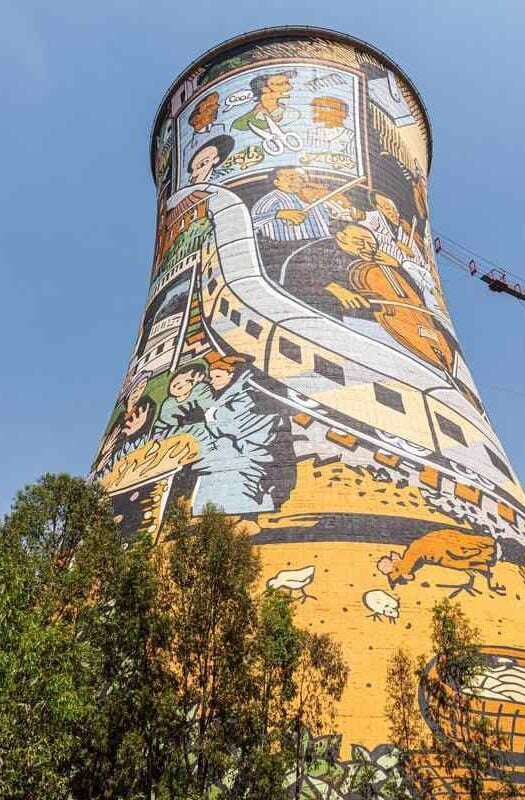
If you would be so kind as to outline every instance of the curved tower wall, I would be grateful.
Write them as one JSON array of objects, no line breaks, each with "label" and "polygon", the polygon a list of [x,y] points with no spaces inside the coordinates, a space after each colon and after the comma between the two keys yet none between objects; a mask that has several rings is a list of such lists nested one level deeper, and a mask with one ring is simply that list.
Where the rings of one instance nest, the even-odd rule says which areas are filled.
[{"label": "curved tower wall", "polygon": [[373,747],[388,738],[383,718],[385,665],[391,651],[402,644],[417,653],[427,650],[429,609],[444,596],[460,597],[490,646],[522,646],[524,494],[490,422],[459,344],[442,293],[428,216],[427,181],[431,149],[430,127],[423,104],[411,82],[383,53],[343,35],[309,29],[282,29],[249,34],[208,53],[177,80],[164,99],[154,125],[151,156],[157,191],[157,235],[145,310],[121,390],[92,469],[112,495],[116,515],[129,536],[145,530],[157,539],[163,514],[171,498],[186,497],[195,516],[211,500],[242,522],[262,549],[266,581],[290,591],[302,623],[334,634],[342,643],[352,672],[338,723],[347,740]]}]

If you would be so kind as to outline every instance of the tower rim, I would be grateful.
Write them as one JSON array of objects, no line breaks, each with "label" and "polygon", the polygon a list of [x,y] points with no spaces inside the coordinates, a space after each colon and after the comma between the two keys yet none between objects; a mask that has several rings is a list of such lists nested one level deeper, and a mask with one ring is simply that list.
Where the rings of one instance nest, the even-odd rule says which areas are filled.
[{"label": "tower rim", "polygon": [[285,25],[281,26],[273,26],[256,29],[228,38],[217,45],[205,51],[191,62],[172,82],[164,94],[153,120],[150,131],[150,166],[153,179],[155,179],[155,168],[154,151],[155,137],[158,127],[170,98],[178,85],[197,67],[204,62],[215,58],[234,47],[247,43],[258,42],[277,35],[289,35],[314,34],[346,44],[357,45],[380,59],[403,79],[414,94],[420,106],[427,131],[427,147],[428,161],[427,176],[430,172],[433,153],[433,136],[431,119],[426,105],[420,92],[408,74],[389,56],[379,48],[362,39],[347,33],[324,27],[301,25]]}]

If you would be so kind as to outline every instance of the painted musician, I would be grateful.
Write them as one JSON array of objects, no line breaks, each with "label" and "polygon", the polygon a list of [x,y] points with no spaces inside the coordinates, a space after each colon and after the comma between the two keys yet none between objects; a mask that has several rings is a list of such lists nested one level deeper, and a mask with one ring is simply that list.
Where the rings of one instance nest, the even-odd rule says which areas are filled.
[{"label": "painted musician", "polygon": [[416,222],[414,218],[411,223],[401,217],[399,210],[393,200],[381,193],[375,192],[372,197],[373,210],[367,212],[361,224],[370,230],[374,235],[381,250],[390,254],[397,260],[402,260],[406,258],[423,265],[425,264],[424,249],[424,242],[415,228]]},{"label": "painted musician", "polygon": [[426,263],[398,255],[408,251],[408,246],[397,248],[397,252],[388,252],[380,247],[380,240],[363,224],[349,224],[335,235],[339,248],[352,259],[348,265],[347,286],[335,281],[324,287],[337,298],[344,309],[366,310],[383,328],[388,335],[427,362],[451,372],[453,363],[453,346],[449,344],[450,322],[448,316],[444,315],[437,295],[435,281]]},{"label": "painted musician", "polygon": [[311,181],[305,171],[299,168],[283,168],[277,170],[274,181],[274,190],[265,195],[256,202],[252,209],[252,218],[255,231],[263,238],[274,242],[324,239],[330,237],[329,223],[331,219],[341,219],[345,221],[364,219],[364,213],[357,209],[345,195],[337,195],[324,203],[323,198],[330,193],[330,188],[321,183]]},{"label": "painted musician", "polygon": [[360,224],[370,230],[374,235],[381,251],[393,257],[409,274],[423,298],[426,306],[432,309],[441,324],[454,334],[452,324],[444,303],[434,258],[433,248],[429,232],[428,222],[425,223],[425,237],[421,237],[416,228],[416,218],[412,218],[412,224],[402,218],[394,201],[382,193],[376,192],[372,198],[373,210],[367,212]]}]

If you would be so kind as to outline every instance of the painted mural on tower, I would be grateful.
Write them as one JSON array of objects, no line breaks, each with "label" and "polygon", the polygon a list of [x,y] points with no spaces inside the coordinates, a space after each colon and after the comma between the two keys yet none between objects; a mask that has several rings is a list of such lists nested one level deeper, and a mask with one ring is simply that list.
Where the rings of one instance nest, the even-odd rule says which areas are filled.
[{"label": "painted mural on tower", "polygon": [[[241,521],[261,547],[269,584],[289,590],[307,624],[328,626],[344,643],[353,676],[340,722],[350,742],[360,737],[371,749],[386,739],[382,717],[385,652],[421,640],[426,609],[443,596],[462,597],[479,621],[494,617],[487,645],[523,648],[521,596],[525,599],[525,496],[491,425],[461,349],[442,294],[427,210],[428,131],[418,98],[403,78],[366,49],[312,35],[251,42],[193,70],[173,90],[155,132],[154,155],[158,211],[157,236],[147,303],[124,382],[93,465],[93,474],[111,492],[118,520],[130,537],[143,530],[158,538],[164,511],[172,498],[185,498],[196,516],[210,500]],[[524,744],[520,744],[519,770],[525,778]]]}]

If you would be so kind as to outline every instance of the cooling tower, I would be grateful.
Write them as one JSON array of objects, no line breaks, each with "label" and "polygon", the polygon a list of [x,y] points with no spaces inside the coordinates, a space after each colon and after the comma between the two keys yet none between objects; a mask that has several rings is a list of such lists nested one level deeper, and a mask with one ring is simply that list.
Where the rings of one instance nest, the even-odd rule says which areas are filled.
[{"label": "cooling tower", "polygon": [[[121,390],[92,470],[111,494],[116,516],[128,536],[147,531],[158,540],[163,515],[171,500],[184,497],[197,517],[209,500],[240,521],[261,548],[265,581],[290,593],[300,625],[332,634],[342,643],[351,673],[337,722],[345,761],[353,743],[364,746],[378,759],[389,739],[383,712],[386,662],[399,645],[429,657],[429,609],[442,597],[457,597],[482,632],[484,645],[495,658],[525,664],[523,615],[524,495],[512,466],[492,427],[463,354],[442,293],[428,214],[427,186],[432,140],[427,112],[414,85],[386,54],[347,35],[309,28],[281,28],[250,33],[222,44],[192,64],[169,89],[155,118],[150,156],[157,190],[157,233],[145,310]],[[512,734],[510,746],[518,775],[525,766],[525,696],[498,694],[486,698]]]}]

